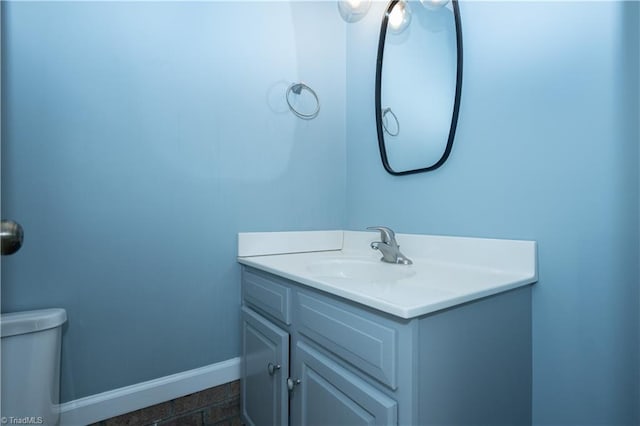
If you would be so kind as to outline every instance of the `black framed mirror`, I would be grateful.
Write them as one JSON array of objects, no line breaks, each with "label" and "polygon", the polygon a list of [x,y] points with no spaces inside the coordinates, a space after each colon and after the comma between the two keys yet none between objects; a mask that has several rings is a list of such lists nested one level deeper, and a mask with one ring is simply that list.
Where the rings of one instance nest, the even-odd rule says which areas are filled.
[{"label": "black framed mirror", "polygon": [[461,94],[463,59],[461,26],[458,0],[392,0],[388,5],[382,19],[377,57],[375,94],[376,122],[379,148],[384,168],[394,176],[435,170],[446,161],[451,151],[457,126]]}]

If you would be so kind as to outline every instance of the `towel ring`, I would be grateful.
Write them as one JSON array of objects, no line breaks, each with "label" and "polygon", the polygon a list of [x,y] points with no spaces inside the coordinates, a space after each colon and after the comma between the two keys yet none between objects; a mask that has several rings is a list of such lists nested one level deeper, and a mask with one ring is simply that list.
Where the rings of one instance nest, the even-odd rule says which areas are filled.
[{"label": "towel ring", "polygon": [[[318,115],[320,108],[320,104],[319,99],[315,91],[305,84],[301,82],[299,83],[294,83],[289,86],[286,92],[286,99],[289,109],[298,117],[302,119],[309,120],[314,118]],[[305,114],[298,111],[292,106],[290,99],[290,93],[292,92],[297,95],[300,95],[303,89],[309,91],[314,98],[316,102],[316,106],[315,111],[309,114]]]},{"label": "towel ring", "polygon": [[[392,111],[390,107],[388,107],[383,110],[382,115],[382,124],[384,131],[388,134],[393,137],[398,136],[398,135],[400,131],[400,127],[398,119],[394,112]],[[396,124],[396,129],[395,133],[390,132],[388,127],[387,124],[388,123],[387,114],[390,114],[394,120]]]}]

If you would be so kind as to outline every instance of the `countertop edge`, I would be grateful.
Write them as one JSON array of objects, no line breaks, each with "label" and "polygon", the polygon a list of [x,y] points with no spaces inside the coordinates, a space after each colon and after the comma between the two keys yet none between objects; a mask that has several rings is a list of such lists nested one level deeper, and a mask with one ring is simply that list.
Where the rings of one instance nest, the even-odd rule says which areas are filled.
[{"label": "countertop edge", "polygon": [[512,281],[494,286],[488,289],[470,293],[442,301],[413,308],[404,309],[389,305],[374,298],[368,298],[361,295],[342,290],[319,281],[289,273],[252,261],[252,257],[240,257],[236,258],[239,263],[301,284],[345,299],[382,312],[404,319],[411,319],[477,300],[528,285],[534,284],[537,280],[537,274],[527,275]]}]

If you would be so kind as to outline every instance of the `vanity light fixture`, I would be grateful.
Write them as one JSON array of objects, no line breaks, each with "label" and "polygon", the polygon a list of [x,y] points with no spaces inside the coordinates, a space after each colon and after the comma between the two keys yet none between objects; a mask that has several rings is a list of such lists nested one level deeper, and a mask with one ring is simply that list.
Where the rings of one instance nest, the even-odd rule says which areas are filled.
[{"label": "vanity light fixture", "polygon": [[426,8],[431,10],[435,10],[443,8],[449,1],[450,0],[420,0],[421,4]]},{"label": "vanity light fixture", "polygon": [[409,5],[406,1],[400,0],[402,1],[398,1],[388,15],[388,26],[391,32],[395,34],[398,34],[404,31],[409,25],[411,21],[411,11]]},{"label": "vanity light fixture", "polygon": [[358,21],[364,17],[368,11],[371,5],[371,0],[342,0],[338,2],[338,7],[340,14],[345,21],[351,23]]}]

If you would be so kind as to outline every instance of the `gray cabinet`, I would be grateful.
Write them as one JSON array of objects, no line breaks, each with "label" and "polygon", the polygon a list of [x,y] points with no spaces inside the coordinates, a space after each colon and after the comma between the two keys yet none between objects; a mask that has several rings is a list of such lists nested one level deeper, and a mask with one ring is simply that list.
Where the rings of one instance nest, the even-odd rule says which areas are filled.
[{"label": "gray cabinet", "polygon": [[250,426],[273,425],[283,426],[288,425],[288,410],[289,402],[286,381],[288,377],[289,365],[289,334],[249,309],[242,308],[242,334],[243,353],[242,372],[243,384],[241,388],[242,408],[243,417],[246,425]]},{"label": "gray cabinet", "polygon": [[[416,318],[402,319],[244,265],[242,277],[243,316],[242,409],[243,421],[248,425],[460,425],[464,424],[521,425],[531,424],[531,300],[528,286]],[[280,369],[270,371],[269,365],[279,365]]]},{"label": "gray cabinet", "polygon": [[294,376],[300,379],[299,389],[292,395],[291,424],[296,425],[315,425],[319,426],[334,425],[390,425],[397,424],[397,402],[376,389],[357,376],[303,342],[298,342],[295,349],[295,359]]}]

